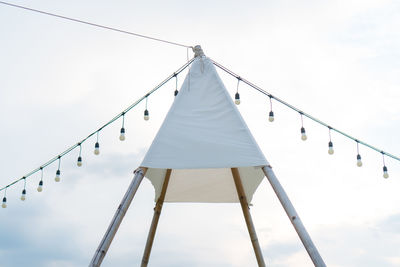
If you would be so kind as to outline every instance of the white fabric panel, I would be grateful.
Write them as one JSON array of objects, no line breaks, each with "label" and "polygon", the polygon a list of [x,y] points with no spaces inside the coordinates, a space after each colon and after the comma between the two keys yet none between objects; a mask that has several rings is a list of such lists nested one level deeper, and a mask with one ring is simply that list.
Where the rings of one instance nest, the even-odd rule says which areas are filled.
[{"label": "white fabric panel", "polygon": [[157,168],[184,169],[253,166],[265,166],[267,162],[235,105],[218,75],[211,61],[207,58],[197,58],[193,63],[190,70],[190,80],[187,76],[175,100],[142,163],[142,167]]},{"label": "white fabric panel", "polygon": [[232,99],[218,75],[212,62],[206,57],[197,57],[193,63],[190,70],[163,123],[144,159],[141,166],[150,168],[146,174],[156,189],[156,200],[160,193],[166,169],[172,169],[170,184],[167,191],[166,201],[173,202],[238,202],[237,194],[230,171],[231,167],[240,167],[238,171],[243,172],[242,180],[247,197],[249,201],[263,176],[261,169],[255,172],[253,166],[264,166],[268,164]]},{"label": "white fabric panel", "polygon": [[[230,168],[219,168],[217,169],[176,169],[172,171],[165,198],[165,202],[199,202],[208,203],[212,202],[223,203],[234,203],[239,202],[237,193],[233,178],[232,173]],[[238,168],[247,199],[250,202],[254,193],[264,176],[261,167],[243,167]],[[160,194],[166,173],[166,169],[157,169],[151,168],[147,171],[146,175],[152,183],[155,189],[155,202]]]},{"label": "white fabric panel", "polygon": [[218,169],[188,169],[182,170],[178,169],[172,171],[171,176],[167,190],[165,201],[170,202],[193,202],[191,201],[200,202],[238,202],[238,198],[234,183],[232,176],[231,170],[227,168],[222,168]]}]

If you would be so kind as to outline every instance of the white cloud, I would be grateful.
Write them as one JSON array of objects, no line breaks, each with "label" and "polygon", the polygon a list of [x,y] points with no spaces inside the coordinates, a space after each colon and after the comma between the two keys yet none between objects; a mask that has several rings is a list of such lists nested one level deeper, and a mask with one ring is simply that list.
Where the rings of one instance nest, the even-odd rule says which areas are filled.
[{"label": "white cloud", "polygon": [[[295,1],[266,2],[206,1],[196,5],[181,1],[150,3],[123,1],[117,4],[100,1],[86,3],[41,1],[35,2],[17,1],[22,4],[114,26],[193,44],[200,43],[207,55],[283,99],[354,136],[398,155],[399,81],[399,4],[394,1],[313,1],[306,3]],[[2,36],[0,94],[0,138],[2,170],[1,185],[20,177],[93,131],[141,96],[185,62],[186,50],[5,7],[0,5],[0,32]],[[397,266],[399,259],[398,195],[400,166],[397,161],[386,158],[391,179],[382,180],[382,155],[361,146],[364,168],[355,167],[355,144],[333,132],[335,155],[327,156],[328,131],[306,119],[305,124],[309,138],[305,144],[299,140],[300,120],[298,115],[274,101],[275,123],[267,123],[268,100],[240,84],[242,103],[239,108],[329,266]],[[37,193],[38,174],[31,176],[27,182],[28,198],[24,204],[18,198],[24,184],[19,183],[7,191],[9,208],[0,210],[0,266],[76,266],[88,263],[132,177],[131,171],[137,167],[173,100],[174,82],[170,83],[149,98],[150,122],[143,122],[143,103],[126,116],[127,140],[122,143],[117,139],[121,120],[104,130],[100,134],[101,157],[93,156],[94,137],[83,144],[84,167],[76,168],[77,149],[62,159],[62,180],[60,184],[52,183],[57,163],[45,169],[45,188],[42,194]],[[247,266],[256,264],[239,205],[187,205],[165,204],[151,257],[154,266]],[[310,266],[309,258],[269,185],[263,181],[253,200],[252,215],[266,260],[273,266]],[[132,266],[140,262],[152,214],[154,190],[146,179],[140,188],[104,262],[104,266]],[[236,80],[220,73],[232,95],[236,86]],[[178,77],[179,85],[183,80],[184,72]]]}]

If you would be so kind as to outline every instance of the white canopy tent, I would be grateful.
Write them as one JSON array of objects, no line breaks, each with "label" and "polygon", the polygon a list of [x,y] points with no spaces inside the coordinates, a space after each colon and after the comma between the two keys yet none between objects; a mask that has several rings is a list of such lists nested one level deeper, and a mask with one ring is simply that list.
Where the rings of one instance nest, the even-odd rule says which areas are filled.
[{"label": "white canopy tent", "polygon": [[183,84],[158,133],[148,151],[141,165],[148,168],[146,176],[152,183],[156,191],[155,200],[159,198],[167,168],[172,170],[167,192],[165,198],[165,202],[239,202],[235,186],[232,177],[231,168],[238,168],[246,195],[248,201],[251,201],[253,194],[262,180],[264,175],[261,167],[269,164],[266,160],[234,103],[217,73],[213,64],[209,58],[199,57],[192,64],[190,71]]},{"label": "white canopy tent", "polygon": [[316,266],[325,266],[324,262],[316,249],[295,210],[249,130],[246,124],[232,100],[216,71],[212,61],[204,55],[200,47],[196,46],[194,50],[196,57],[180,90],[162,125],[139,168],[135,172],[135,176],[118,209],[91,262],[90,266],[100,266],[102,261],[143,177],[148,177],[155,189],[155,197],[156,205],[142,261],[142,266],[147,266],[155,233],[162,207],[164,202],[210,202],[214,203],[229,202],[240,202],[259,266],[265,266],[255,230],[249,210],[249,204],[255,191],[265,175],[271,184],[311,258]]}]

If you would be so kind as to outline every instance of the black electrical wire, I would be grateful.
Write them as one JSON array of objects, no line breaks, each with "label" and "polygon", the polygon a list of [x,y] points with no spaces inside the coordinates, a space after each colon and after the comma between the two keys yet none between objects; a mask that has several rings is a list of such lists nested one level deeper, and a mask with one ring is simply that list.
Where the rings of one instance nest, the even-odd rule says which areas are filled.
[{"label": "black electrical wire", "polygon": [[180,73],[185,69],[193,62],[195,58],[193,58],[186,63],[182,66],[176,71],[165,79],[142,97],[128,107],[113,118],[98,129],[90,134],[85,138],[80,141],[76,144],[73,145],[61,153],[46,162],[39,167],[26,174],[21,178],[16,180],[0,189],[1,191],[19,182],[20,181],[25,179],[44,168],[51,164],[55,161],[59,159],[73,150],[77,147],[82,145],[85,141],[112,123],[117,120],[122,116],[123,116],[129,111],[149,96],[160,88],[170,80]]},{"label": "black electrical wire", "polygon": [[7,5],[13,7],[22,9],[42,14],[59,18],[84,24],[92,26],[109,30],[122,33],[131,35],[152,40],[166,43],[170,44],[187,48],[192,48],[194,47],[190,46],[170,41],[161,39],[132,32],[115,28],[98,24],[90,22],[64,16],[52,13],[39,10],[27,7],[14,4],[6,2],[0,1],[0,4]]},{"label": "black electrical wire", "polygon": [[306,113],[286,102],[276,97],[254,84],[240,76],[218,63],[211,59],[214,65],[234,77],[238,79],[240,78],[242,82],[246,83],[248,85],[254,89],[265,95],[266,95],[272,99],[272,98],[291,109],[307,117],[315,122],[328,128],[344,136],[380,153],[396,160],[400,161],[400,158],[393,155],[389,153],[375,147],[367,143],[353,137],[337,129],[330,126],[326,123]]}]

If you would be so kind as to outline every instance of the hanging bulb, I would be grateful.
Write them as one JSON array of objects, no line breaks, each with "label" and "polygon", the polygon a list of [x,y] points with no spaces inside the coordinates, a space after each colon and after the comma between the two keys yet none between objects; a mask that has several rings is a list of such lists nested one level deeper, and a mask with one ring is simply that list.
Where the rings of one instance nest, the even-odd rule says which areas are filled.
[{"label": "hanging bulb", "polygon": [[120,141],[124,141],[125,139],[125,129],[123,126],[120,131],[119,141],[120,139]]},{"label": "hanging bulb", "polygon": [[99,143],[97,141],[95,144],[95,148],[94,153],[95,155],[99,155],[100,153],[99,147]]},{"label": "hanging bulb", "polygon": [[307,134],[306,136],[305,128],[303,127],[301,127],[301,138],[303,141],[307,140]]},{"label": "hanging bulb", "polygon": [[357,166],[360,167],[362,166],[362,163],[360,154],[357,154]]},{"label": "hanging bulb", "polygon": [[43,188],[43,182],[42,179],[39,183],[37,190],[38,192],[42,192]]},{"label": "hanging bulb", "polygon": [[235,94],[235,104],[238,105],[240,104],[240,96],[238,92]]},{"label": "hanging bulb", "polygon": [[27,200],[26,199],[26,189],[23,189],[22,192],[20,199],[23,201]]},{"label": "hanging bulb", "polygon": [[328,150],[328,154],[332,155],[333,153],[334,155],[333,143],[330,141],[328,144],[329,149]]},{"label": "hanging bulb", "polygon": [[56,171],[56,175],[54,179],[56,181],[54,182],[59,182],[60,180],[60,175],[61,173],[59,169]]},{"label": "hanging bulb", "polygon": [[389,178],[389,176],[388,171],[386,166],[383,166],[383,177],[385,178]]},{"label": "hanging bulb", "polygon": [[178,78],[176,73],[174,73],[174,75],[176,83],[176,88],[174,92],[174,96],[176,97],[177,96],[179,92],[178,91]]},{"label": "hanging bulb", "polygon": [[272,122],[274,121],[274,115],[273,111],[270,111],[269,114],[269,121]]},{"label": "hanging bulb", "polygon": [[144,120],[147,120],[145,121],[149,120],[149,111],[146,109],[144,112]]},{"label": "hanging bulb", "polygon": [[77,166],[80,167],[82,166],[82,158],[80,155],[77,160]]},{"label": "hanging bulb", "polygon": [[5,197],[3,197],[2,206],[2,208],[6,208],[7,206],[7,198]]}]

